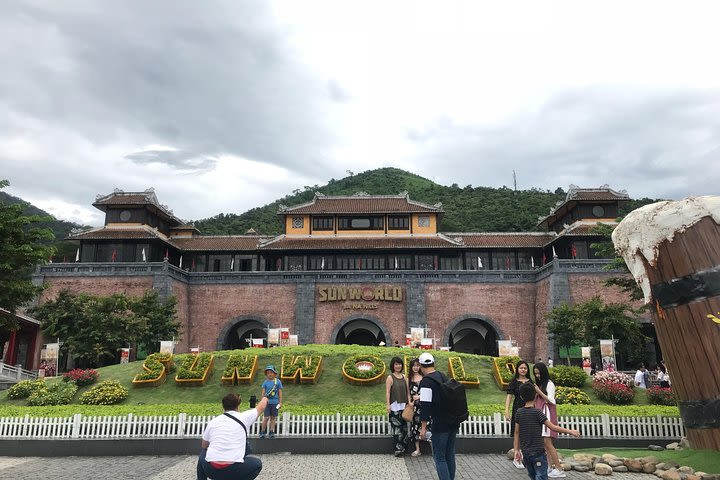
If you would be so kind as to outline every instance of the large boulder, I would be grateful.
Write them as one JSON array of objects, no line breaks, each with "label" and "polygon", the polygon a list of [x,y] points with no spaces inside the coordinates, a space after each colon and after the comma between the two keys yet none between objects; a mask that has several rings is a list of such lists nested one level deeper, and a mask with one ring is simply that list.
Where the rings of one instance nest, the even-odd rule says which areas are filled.
[{"label": "large boulder", "polygon": [[627,466],[630,472],[634,472],[638,473],[643,471],[643,464],[640,460],[636,459],[627,459],[624,461],[624,465]]},{"label": "large boulder", "polygon": [[606,464],[601,463],[597,463],[594,470],[596,475],[604,475],[602,476],[612,475],[613,471],[612,467]]}]

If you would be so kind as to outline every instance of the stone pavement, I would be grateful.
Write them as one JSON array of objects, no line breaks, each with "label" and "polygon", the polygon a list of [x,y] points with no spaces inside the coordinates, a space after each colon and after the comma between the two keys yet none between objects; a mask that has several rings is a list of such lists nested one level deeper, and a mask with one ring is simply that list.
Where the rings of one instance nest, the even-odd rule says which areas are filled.
[{"label": "stone pavement", "polygon": [[[111,479],[123,480],[128,479],[169,480],[195,479],[196,457],[180,456],[81,457],[0,457],[0,479],[9,480],[68,479],[68,480]],[[294,455],[283,453],[260,455],[264,466],[258,479],[308,480],[377,480],[381,479],[404,480],[437,480],[431,456],[396,458],[391,455]],[[525,470],[518,470],[502,455],[478,454],[458,454],[456,480],[484,479],[499,480],[523,480],[528,478]],[[615,473],[611,476],[615,480],[638,480],[654,478],[646,475]],[[600,478],[593,473],[568,472],[566,479],[585,480]]]}]

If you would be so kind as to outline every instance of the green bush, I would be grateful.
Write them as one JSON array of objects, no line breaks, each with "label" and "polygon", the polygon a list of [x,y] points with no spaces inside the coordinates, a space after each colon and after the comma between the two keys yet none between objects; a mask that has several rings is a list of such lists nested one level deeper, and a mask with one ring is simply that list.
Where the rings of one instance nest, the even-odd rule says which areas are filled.
[{"label": "green bush", "polygon": [[173,366],[172,361],[172,355],[165,353],[153,353],[146,358],[143,364],[144,369],[142,373],[138,374],[134,377],[134,381],[153,380],[157,380],[162,376],[163,372],[170,373],[166,367],[166,365]]},{"label": "green bush", "polygon": [[556,390],[556,396],[555,396],[557,404],[586,405],[590,403],[589,396],[584,392],[578,388],[570,387],[565,387],[559,386]]},{"label": "green bush", "polygon": [[64,382],[60,383],[55,383],[48,386],[46,385],[42,388],[36,389],[28,398],[28,406],[35,406],[67,405],[71,402],[78,389],[77,385],[73,382]]},{"label": "green bush", "polygon": [[238,377],[246,377],[250,376],[257,355],[243,355],[235,354],[230,356],[226,364],[222,377],[229,378],[233,376],[236,370]]},{"label": "green bush", "polygon": [[585,385],[586,380],[588,377],[586,373],[581,367],[559,365],[549,369],[549,375],[551,379],[557,386],[581,388]]},{"label": "green bush", "polygon": [[671,388],[653,387],[649,387],[646,391],[647,398],[649,403],[655,405],[661,405],[672,406],[677,405],[677,401],[672,392]]},{"label": "green bush", "polygon": [[129,393],[127,389],[120,384],[119,382],[111,380],[102,382],[82,394],[80,398],[80,404],[97,405],[111,405],[119,403],[127,398]]},{"label": "green bush", "polygon": [[8,399],[20,399],[27,398],[33,393],[38,390],[46,388],[44,380],[38,380],[32,381],[28,380],[24,380],[17,383],[8,389],[7,396]]},{"label": "green bush", "polygon": [[457,381],[476,382],[480,381],[478,375],[474,374],[468,374],[465,372],[464,365],[461,358],[457,357],[451,357],[450,362],[452,365],[452,370],[456,376],[454,377]]}]

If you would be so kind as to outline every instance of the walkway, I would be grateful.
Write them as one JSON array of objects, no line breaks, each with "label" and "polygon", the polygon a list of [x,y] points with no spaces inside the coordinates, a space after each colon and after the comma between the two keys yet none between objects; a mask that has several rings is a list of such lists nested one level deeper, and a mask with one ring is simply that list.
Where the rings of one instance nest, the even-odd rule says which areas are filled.
[{"label": "walkway", "polygon": [[[113,479],[183,480],[195,479],[196,457],[180,456],[146,457],[136,456],[132,457],[71,457],[67,458],[9,457],[0,457],[0,479],[26,480],[51,479],[93,480],[98,478]],[[310,480],[378,480],[382,479],[403,480],[437,480],[431,456],[425,455],[418,458],[407,457],[399,459],[389,455],[309,455],[267,454],[261,456],[265,468],[257,479]],[[522,480],[528,478],[525,470],[517,470],[503,455],[466,454],[457,456],[457,471],[456,480],[484,479],[501,480]],[[567,478],[577,480],[598,479],[594,473],[568,472]],[[639,480],[636,474],[616,473],[611,477],[615,480]]]}]

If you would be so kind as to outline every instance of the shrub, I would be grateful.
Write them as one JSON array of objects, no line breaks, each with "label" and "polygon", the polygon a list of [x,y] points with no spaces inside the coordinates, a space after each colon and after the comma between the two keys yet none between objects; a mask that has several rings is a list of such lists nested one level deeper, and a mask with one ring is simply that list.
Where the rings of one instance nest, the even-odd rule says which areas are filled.
[{"label": "shrub", "polygon": [[451,370],[454,374],[454,378],[458,381],[462,381],[474,383],[479,381],[478,375],[474,374],[468,374],[465,372],[464,365],[460,357],[449,357],[449,363],[451,367]]},{"label": "shrub", "polygon": [[593,389],[596,395],[601,399],[616,405],[623,405],[632,403],[635,395],[634,389],[622,383],[615,383],[609,382],[605,383],[597,381],[593,381]]},{"label": "shrub", "polygon": [[583,387],[588,376],[582,368],[571,366],[559,365],[549,369],[549,375],[551,379],[557,386],[581,388]]},{"label": "shrub", "polygon": [[[355,355],[346,360],[343,365],[343,370],[349,377],[357,379],[368,379],[373,378],[385,372],[386,367],[385,363],[378,356],[372,355]],[[365,370],[360,370],[355,365],[360,362],[367,362],[372,364],[372,368]]]},{"label": "shrub", "polygon": [[35,406],[66,405],[71,402],[78,388],[74,382],[66,383],[56,383],[49,386],[45,385],[41,388],[35,390],[28,398],[28,406]]},{"label": "shrub", "polygon": [[173,366],[172,359],[172,355],[165,353],[153,353],[146,358],[143,364],[143,372],[134,376],[134,381],[156,380],[161,378],[164,373],[169,373],[169,371]]},{"label": "shrub", "polygon": [[32,381],[28,380],[24,380],[17,383],[8,389],[7,396],[8,399],[19,399],[28,398],[31,394],[37,390],[46,388],[44,380],[38,380]]},{"label": "shrub", "polygon": [[236,355],[229,356],[222,377],[229,378],[233,376],[237,371],[237,376],[241,378],[250,376],[257,357],[257,355],[252,356],[248,355]]},{"label": "shrub", "polygon": [[80,398],[80,403],[90,405],[111,405],[119,403],[126,399],[128,396],[128,390],[118,382],[113,380],[107,380],[100,383],[82,394]]},{"label": "shrub", "polygon": [[96,381],[99,375],[98,370],[90,369],[85,370],[77,368],[63,374],[63,381],[68,382],[72,381],[79,387],[90,385]]},{"label": "shrub", "polygon": [[556,390],[556,396],[555,396],[557,404],[588,405],[590,402],[589,396],[579,388],[558,386]]},{"label": "shrub", "polygon": [[655,405],[660,405],[673,406],[678,404],[672,392],[672,388],[651,387],[647,389],[646,393],[649,403]]},{"label": "shrub", "polygon": [[197,355],[192,355],[184,356],[179,364],[176,379],[185,379],[200,380],[204,378],[207,370],[211,367],[213,356],[211,353],[204,352]]}]

